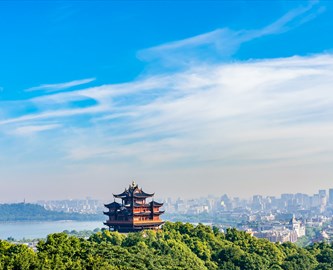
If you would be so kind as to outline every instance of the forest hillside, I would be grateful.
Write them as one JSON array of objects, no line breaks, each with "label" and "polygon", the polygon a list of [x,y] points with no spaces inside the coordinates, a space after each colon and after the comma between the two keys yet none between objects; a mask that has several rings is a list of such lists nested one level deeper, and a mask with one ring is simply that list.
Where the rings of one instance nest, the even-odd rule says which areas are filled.
[{"label": "forest hillside", "polygon": [[65,233],[50,234],[46,240],[38,242],[37,252],[24,245],[10,243],[6,241],[0,240],[0,269],[55,269],[59,270],[66,269],[94,269],[98,270],[143,269],[159,270],[158,269],[225,270],[324,270],[333,269],[333,248],[331,244],[325,243],[318,243],[302,249],[291,243],[275,244],[263,239],[257,239],[244,232],[231,229],[222,234],[217,228],[212,228],[200,224],[195,226],[178,222],[174,223],[167,222],[160,231],[145,231],[137,233],[121,234],[117,232],[102,231],[92,235],[88,239],[70,236]]}]

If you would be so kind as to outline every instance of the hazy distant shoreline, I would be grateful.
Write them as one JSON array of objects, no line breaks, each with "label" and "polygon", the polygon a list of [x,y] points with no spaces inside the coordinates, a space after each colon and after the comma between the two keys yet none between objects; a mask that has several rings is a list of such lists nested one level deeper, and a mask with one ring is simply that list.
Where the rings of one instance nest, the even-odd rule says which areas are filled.
[{"label": "hazy distant shoreline", "polygon": [[0,204],[0,223],[17,222],[35,222],[58,221],[103,221],[103,214],[89,214],[71,213],[59,212],[47,210],[40,205],[32,204],[19,203],[17,204]]},{"label": "hazy distant shoreline", "polygon": [[48,235],[53,233],[62,232],[66,230],[71,231],[78,231],[93,230],[97,228],[104,228],[103,221],[42,221],[32,222],[26,221],[28,222],[0,222],[0,239],[6,239],[11,237],[17,240],[24,239],[31,239],[44,238]]},{"label": "hazy distant shoreline", "polygon": [[18,220],[16,221],[0,221],[0,224],[34,224],[32,223],[39,224],[49,222],[69,223],[74,222],[82,222],[80,223],[89,222],[98,222],[98,220],[34,220]]}]

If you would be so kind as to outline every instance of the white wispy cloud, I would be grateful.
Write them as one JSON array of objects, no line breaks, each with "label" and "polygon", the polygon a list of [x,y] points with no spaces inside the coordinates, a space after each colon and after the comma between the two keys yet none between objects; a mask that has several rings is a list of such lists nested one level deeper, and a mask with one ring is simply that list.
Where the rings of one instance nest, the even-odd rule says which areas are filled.
[{"label": "white wispy cloud", "polygon": [[219,61],[231,57],[239,48],[244,43],[259,38],[271,35],[280,34],[294,29],[317,17],[320,14],[325,11],[324,7],[318,5],[319,1],[310,1],[307,5],[294,9],[284,15],[272,23],[260,29],[250,30],[234,30],[227,28],[217,29],[213,31],[195,36],[157,46],[139,51],[137,55],[139,59],[149,62],[157,61],[168,66],[192,65],[194,62],[201,61]]},{"label": "white wispy cloud", "polygon": [[42,90],[48,92],[53,92],[62,90],[77,86],[89,83],[96,80],[96,78],[86,78],[88,79],[75,80],[68,82],[53,84],[44,84],[26,89],[25,91],[28,92]]},{"label": "white wispy cloud", "polygon": [[50,124],[48,125],[32,125],[22,126],[15,128],[12,132],[12,134],[23,136],[35,134],[41,132],[59,128],[62,126],[59,124]]},{"label": "white wispy cloud", "polygon": [[[325,54],[234,62],[218,61],[212,63],[196,55],[198,46],[208,46],[224,55],[230,55],[243,43],[264,35],[282,33],[300,25],[320,12],[314,5],[292,11],[267,27],[254,31],[234,31],[223,29],[155,47],[142,52],[142,57],[164,57],[184,59],[183,54],[191,60],[193,55],[196,61],[177,70],[146,75],[127,83],[104,85],[57,93],[47,93],[42,96],[19,101],[13,104],[0,105],[5,111],[0,118],[0,138],[7,134],[26,135],[37,133],[46,141],[51,140],[59,157],[64,163],[83,168],[94,168],[94,173],[104,173],[131,174],[137,171],[148,171],[168,181],[167,176],[188,177],[188,182],[211,177],[210,184],[222,178],[242,179],[242,184],[246,186],[248,175],[264,180],[268,175],[282,183],[280,178],[300,167],[302,172],[315,167],[305,178],[318,174],[318,167],[322,167],[325,175],[332,171],[330,166],[333,161],[333,54]],[[30,142],[41,152],[48,151],[37,142]],[[21,107],[34,108],[31,113],[24,112]],[[291,180],[287,176],[285,184]]]},{"label": "white wispy cloud", "polygon": [[323,6],[319,6],[319,1],[309,1],[306,6],[301,6],[288,12],[278,19],[271,24],[261,29],[253,31],[246,31],[243,40],[251,39],[273,34],[278,34],[292,30],[302,25],[315,18],[326,10]]},{"label": "white wispy cloud", "polygon": [[[260,160],[275,162],[280,165],[281,160],[292,165],[291,158],[308,162],[321,152],[333,151],[333,146],[330,141],[333,134],[331,126],[333,117],[333,99],[331,93],[333,82],[333,55],[318,55],[318,56],[272,59],[197,67],[184,71],[122,85],[109,85],[66,93],[56,94],[29,101],[39,103],[47,102],[48,108],[52,108],[52,101],[56,104],[63,102],[69,106],[65,109],[43,110],[39,113],[6,120],[0,123],[7,126],[20,123],[56,120],[68,123],[68,131],[73,130],[73,124],[77,127],[69,144],[65,147],[69,151],[67,157],[72,159],[109,158],[113,160],[131,158],[146,164],[160,164],[161,161],[173,163],[195,161],[202,162],[214,160],[222,164],[227,161],[255,163]],[[97,100],[96,104],[86,108],[70,108],[69,100],[80,100],[84,96]],[[76,117],[85,115],[87,126],[82,127]],[[140,96],[150,97],[143,103]],[[332,159],[329,154],[326,159]]]}]

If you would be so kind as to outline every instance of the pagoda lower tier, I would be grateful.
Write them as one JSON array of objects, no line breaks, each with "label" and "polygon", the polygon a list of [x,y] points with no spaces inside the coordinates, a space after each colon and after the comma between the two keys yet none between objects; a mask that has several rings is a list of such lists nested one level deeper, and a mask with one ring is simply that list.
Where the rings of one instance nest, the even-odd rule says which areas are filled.
[{"label": "pagoda lower tier", "polygon": [[[110,228],[108,229],[121,232],[133,232],[140,231],[146,229],[158,229],[165,222],[160,219],[160,215],[165,212],[159,209],[163,206],[163,203],[159,203],[153,200],[148,203],[146,199],[153,196],[154,194],[145,193],[134,182],[125,191],[119,194],[114,195],[114,202],[105,205],[108,209],[108,211],[103,213],[108,216],[108,220],[104,224]],[[121,203],[116,201],[116,199],[121,199]]]},{"label": "pagoda lower tier", "polygon": [[126,233],[130,232],[134,232],[141,231],[147,229],[158,229],[165,222],[161,220],[157,221],[150,220],[142,221],[134,221],[136,222],[128,221],[113,221],[107,220],[104,224],[109,227],[110,230],[115,231]]}]

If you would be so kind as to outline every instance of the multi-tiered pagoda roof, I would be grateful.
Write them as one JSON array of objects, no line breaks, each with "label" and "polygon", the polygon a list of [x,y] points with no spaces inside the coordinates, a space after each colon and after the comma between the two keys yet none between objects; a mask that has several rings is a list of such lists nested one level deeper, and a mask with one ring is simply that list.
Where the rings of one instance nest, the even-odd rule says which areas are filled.
[{"label": "multi-tiered pagoda roof", "polygon": [[[103,213],[109,217],[109,218],[104,224],[108,226],[110,230],[116,230],[122,232],[127,232],[138,231],[144,229],[157,229],[164,223],[159,216],[165,212],[158,209],[163,206],[163,203],[158,203],[152,199],[150,202],[145,201],[149,198],[153,197],[155,193],[146,193],[133,181],[131,185],[120,194],[113,194],[114,198],[114,202],[104,205],[109,210]],[[116,199],[121,199],[121,202],[116,202]]]}]

